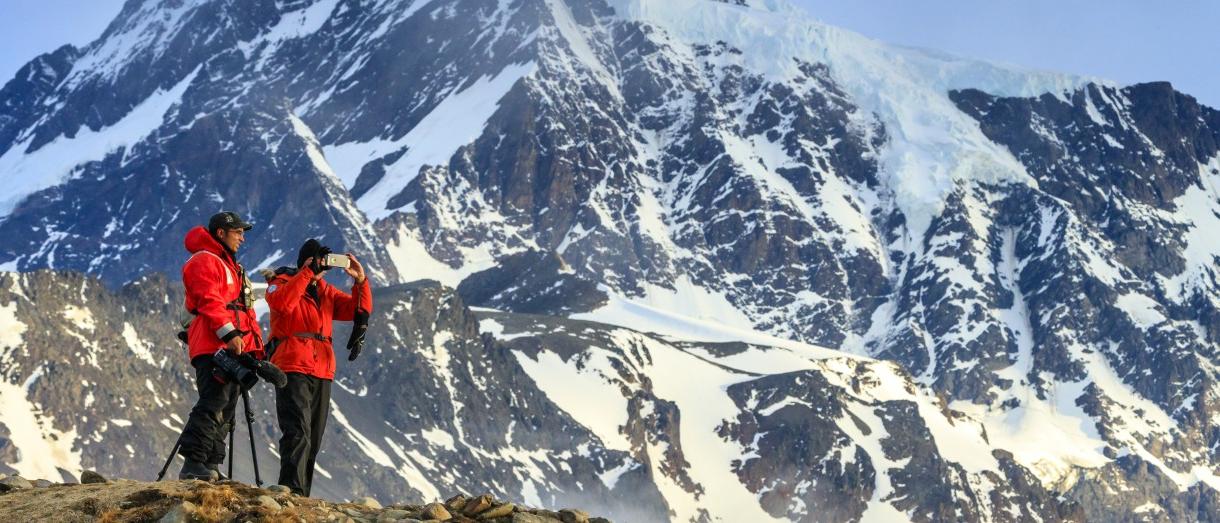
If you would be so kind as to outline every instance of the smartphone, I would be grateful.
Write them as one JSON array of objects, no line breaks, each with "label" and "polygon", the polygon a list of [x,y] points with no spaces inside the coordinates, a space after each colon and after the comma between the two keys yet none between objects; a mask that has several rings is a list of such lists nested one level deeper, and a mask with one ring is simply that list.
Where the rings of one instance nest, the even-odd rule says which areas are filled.
[{"label": "smartphone", "polygon": [[331,253],[326,255],[323,264],[328,267],[337,268],[348,268],[350,265],[350,260],[345,254],[339,254]]}]

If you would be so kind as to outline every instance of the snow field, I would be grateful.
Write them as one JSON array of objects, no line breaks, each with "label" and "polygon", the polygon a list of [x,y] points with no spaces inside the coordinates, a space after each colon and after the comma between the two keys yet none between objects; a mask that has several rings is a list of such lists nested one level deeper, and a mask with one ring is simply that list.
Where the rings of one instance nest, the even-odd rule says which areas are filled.
[{"label": "snow field", "polygon": [[535,70],[533,62],[508,66],[493,77],[483,77],[466,89],[452,92],[407,134],[395,140],[377,140],[359,143],[354,142],[323,147],[327,156],[335,158],[338,177],[350,188],[364,164],[406,147],[407,153],[387,167],[385,176],[358,200],[358,205],[371,221],[389,216],[394,209],[388,208],[388,201],[417,176],[421,168],[427,165],[445,166],[460,147],[474,141],[482,132],[487,121],[498,107],[499,102],[512,86]]},{"label": "snow field", "polygon": [[82,470],[80,449],[77,444],[78,435],[75,429],[60,431],[54,427],[54,419],[44,414],[39,406],[29,399],[29,390],[42,374],[41,366],[20,385],[12,383],[5,379],[0,379],[0,422],[8,431],[10,444],[17,449],[17,461],[4,463],[23,477],[33,479],[46,479],[59,482],[62,477],[58,469],[62,469],[78,477]]},{"label": "snow field", "polygon": [[1186,269],[1176,276],[1162,280],[1162,284],[1172,299],[1182,303],[1189,299],[1192,293],[1206,282],[1217,278],[1216,261],[1220,254],[1220,235],[1215,233],[1220,230],[1220,154],[1207,163],[1199,166],[1201,185],[1192,186],[1173,202],[1178,209],[1173,218],[1176,222],[1188,225],[1189,229],[1185,237],[1185,248],[1183,255],[1186,261]]},{"label": "snow field", "polygon": [[[885,458],[880,442],[888,435],[871,406],[886,401],[914,401],[933,436],[934,443],[943,458],[964,466],[976,488],[994,488],[980,472],[999,472],[999,465],[991,455],[992,446],[984,437],[984,426],[972,420],[947,418],[938,399],[919,388],[890,363],[873,361],[823,349],[829,355],[796,348],[753,346],[731,356],[719,357],[701,349],[680,349],[660,339],[626,330],[613,331],[614,344],[626,353],[628,347],[644,348],[650,362],[631,360],[622,362],[633,371],[649,377],[658,398],[676,403],[681,413],[681,449],[690,465],[687,471],[692,479],[706,490],[702,496],[692,495],[658,469],[652,474],[681,521],[703,507],[720,516],[760,522],[772,519],[759,508],[757,495],[748,491],[732,471],[731,463],[747,450],[717,435],[717,427],[735,419],[740,411],[727,393],[727,386],[764,375],[805,369],[818,371],[845,392],[862,383],[869,385],[844,399],[852,413],[871,428],[867,437],[846,417],[838,424],[870,457],[879,472],[876,493],[864,520],[890,520],[900,514],[884,500],[892,490],[886,470],[902,467],[906,462]],[[624,356],[593,346],[565,362],[553,353],[543,351],[534,360],[519,352],[514,353],[525,371],[553,402],[609,445],[627,445],[618,430],[626,421],[625,386],[611,362]],[[804,403],[798,398],[785,398],[755,411],[763,417],[787,405]],[[650,444],[647,450],[653,463],[663,462],[665,448]],[[498,336],[503,336],[503,326],[496,324]],[[868,379],[859,379],[862,365]],[[707,330],[696,330],[694,334],[707,336]]]}]

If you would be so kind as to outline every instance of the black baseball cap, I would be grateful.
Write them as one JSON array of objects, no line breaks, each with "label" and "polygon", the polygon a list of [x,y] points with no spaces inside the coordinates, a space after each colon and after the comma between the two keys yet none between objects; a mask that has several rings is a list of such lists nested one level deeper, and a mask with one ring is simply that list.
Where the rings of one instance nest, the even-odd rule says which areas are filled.
[{"label": "black baseball cap", "polygon": [[221,228],[228,230],[240,229],[245,230],[249,230],[254,226],[245,221],[237,214],[231,211],[223,211],[212,216],[208,223],[208,231],[213,234],[216,229]]}]

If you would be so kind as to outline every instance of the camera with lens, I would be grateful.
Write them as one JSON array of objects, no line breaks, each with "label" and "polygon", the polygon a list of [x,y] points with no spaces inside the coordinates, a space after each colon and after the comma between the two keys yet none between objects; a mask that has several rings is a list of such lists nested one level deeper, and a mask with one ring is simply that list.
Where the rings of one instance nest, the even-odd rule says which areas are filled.
[{"label": "camera with lens", "polygon": [[213,354],[213,361],[217,367],[214,372],[221,374],[220,378],[227,380],[232,380],[240,384],[243,389],[248,389],[258,382],[258,377],[253,370],[245,365],[235,357],[230,354],[228,350],[220,350]]},{"label": "camera with lens", "polygon": [[248,353],[235,357],[230,354],[228,350],[219,350],[213,356],[213,360],[217,367],[215,372],[220,374],[222,379],[230,379],[239,384],[243,390],[252,387],[261,378],[270,382],[277,388],[285,387],[287,380],[286,375],[272,363],[256,359]]}]

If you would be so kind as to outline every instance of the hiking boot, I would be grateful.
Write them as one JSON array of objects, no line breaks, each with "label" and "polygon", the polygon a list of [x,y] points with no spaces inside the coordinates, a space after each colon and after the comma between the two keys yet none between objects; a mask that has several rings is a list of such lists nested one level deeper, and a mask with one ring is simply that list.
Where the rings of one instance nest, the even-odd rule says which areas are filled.
[{"label": "hiking boot", "polygon": [[230,479],[220,470],[220,464],[216,463],[211,463],[206,466],[216,475],[216,481],[225,481]]},{"label": "hiking boot", "polygon": [[216,472],[210,468],[204,463],[190,459],[186,459],[184,464],[178,476],[180,480],[192,480],[213,481],[217,479]]}]

